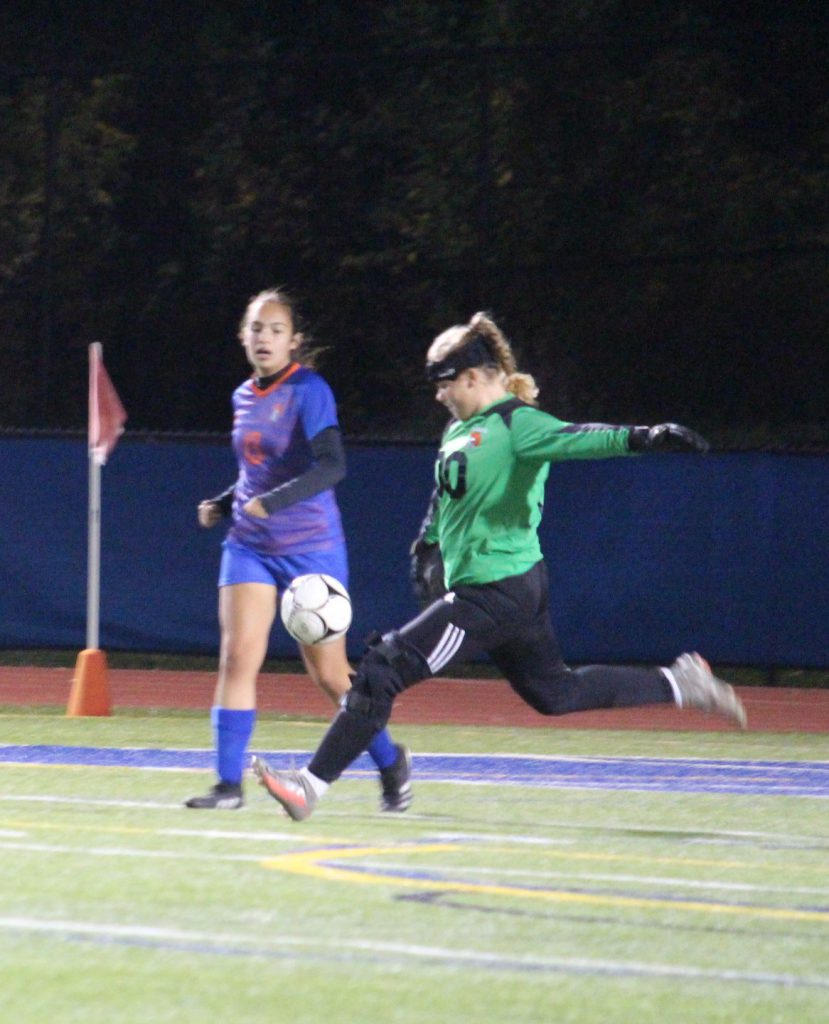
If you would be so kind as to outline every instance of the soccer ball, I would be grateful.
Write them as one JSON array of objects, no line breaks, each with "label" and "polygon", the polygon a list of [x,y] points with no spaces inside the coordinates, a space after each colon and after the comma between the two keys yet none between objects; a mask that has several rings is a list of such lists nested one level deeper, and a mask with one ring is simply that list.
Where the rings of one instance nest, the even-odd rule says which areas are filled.
[{"label": "soccer ball", "polygon": [[317,645],[329,643],[345,634],[351,623],[352,611],[349,595],[344,586],[331,576],[324,574],[307,574],[295,578],[283,593],[281,603],[281,618],[286,629],[293,638],[303,645]]}]

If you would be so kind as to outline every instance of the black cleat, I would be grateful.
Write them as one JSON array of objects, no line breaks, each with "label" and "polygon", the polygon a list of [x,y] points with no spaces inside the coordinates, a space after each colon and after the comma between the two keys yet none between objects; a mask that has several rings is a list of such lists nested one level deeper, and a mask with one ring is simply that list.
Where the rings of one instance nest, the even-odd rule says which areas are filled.
[{"label": "black cleat", "polygon": [[385,812],[405,812],[411,805],[413,798],[410,780],[411,776],[411,754],[408,748],[402,745],[396,745],[397,753],[397,759],[392,765],[380,771],[382,790],[380,809]]},{"label": "black cleat", "polygon": [[191,798],[185,802],[185,807],[197,809],[240,809],[244,804],[242,786],[238,784],[219,782],[205,795]]}]

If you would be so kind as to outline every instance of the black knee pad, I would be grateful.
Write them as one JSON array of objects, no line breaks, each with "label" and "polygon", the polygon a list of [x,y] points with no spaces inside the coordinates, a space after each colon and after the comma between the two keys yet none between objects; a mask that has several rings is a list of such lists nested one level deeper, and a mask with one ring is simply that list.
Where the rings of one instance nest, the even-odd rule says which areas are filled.
[{"label": "black knee pad", "polygon": [[428,676],[430,672],[426,659],[413,645],[403,640],[398,632],[393,631],[386,634],[372,643],[364,660],[385,663],[391,668],[395,681],[395,695],[414,683]]},{"label": "black knee pad", "polygon": [[350,710],[374,719],[383,718],[387,720],[394,698],[413,683],[429,675],[429,670],[425,658],[411,645],[401,641],[397,633],[392,632],[373,640],[352,681],[352,688],[346,698],[346,705]]},{"label": "black knee pad", "polygon": [[385,722],[389,717],[394,696],[394,690],[390,667],[381,662],[373,662],[364,657],[352,682],[352,687],[345,699],[345,705],[348,710],[376,722],[381,721]]}]

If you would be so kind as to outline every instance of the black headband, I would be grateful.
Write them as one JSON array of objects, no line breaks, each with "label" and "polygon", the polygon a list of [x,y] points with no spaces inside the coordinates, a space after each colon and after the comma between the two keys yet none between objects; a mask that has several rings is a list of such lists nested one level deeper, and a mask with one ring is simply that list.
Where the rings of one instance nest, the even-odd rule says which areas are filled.
[{"label": "black headband", "polygon": [[469,368],[484,366],[497,366],[498,362],[494,357],[487,341],[482,335],[476,334],[469,343],[458,349],[452,351],[441,361],[427,363],[426,370],[427,379],[431,382],[449,381],[455,380],[462,371]]}]

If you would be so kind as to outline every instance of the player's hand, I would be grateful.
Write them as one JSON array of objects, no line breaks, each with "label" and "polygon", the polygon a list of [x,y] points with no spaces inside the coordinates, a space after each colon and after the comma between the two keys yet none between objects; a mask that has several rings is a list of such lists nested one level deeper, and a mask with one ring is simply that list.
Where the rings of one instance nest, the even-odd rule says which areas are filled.
[{"label": "player's hand", "polygon": [[419,604],[424,607],[443,596],[446,592],[444,581],[444,567],[439,545],[435,543],[427,543],[421,540],[416,540],[412,545],[410,551],[410,578],[416,598]]},{"label": "player's hand", "polygon": [[211,500],[204,500],[198,505],[197,510],[198,521],[201,526],[207,528],[214,526],[223,518],[220,506],[218,502]]},{"label": "player's hand", "polygon": [[255,497],[247,502],[243,507],[243,511],[247,514],[255,518],[266,519],[268,518],[268,513],[264,506],[259,498]]},{"label": "player's hand", "polygon": [[637,426],[630,429],[628,444],[631,451],[646,452],[671,452],[690,451],[704,453],[710,449],[710,443],[698,433],[686,427],[672,423],[665,423],[649,427]]}]

